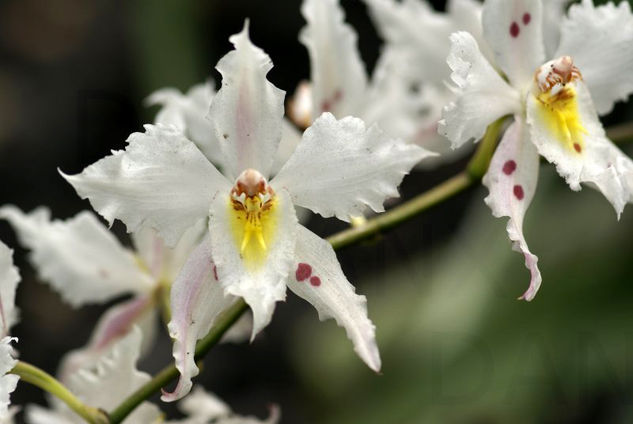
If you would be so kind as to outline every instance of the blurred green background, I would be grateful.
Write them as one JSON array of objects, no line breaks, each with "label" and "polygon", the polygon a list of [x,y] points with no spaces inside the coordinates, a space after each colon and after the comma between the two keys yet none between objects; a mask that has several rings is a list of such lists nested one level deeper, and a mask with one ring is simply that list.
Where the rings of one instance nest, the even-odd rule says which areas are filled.
[{"label": "blurred green background", "polygon": [[[272,324],[252,345],[222,346],[210,353],[198,382],[222,396],[239,412],[264,415],[268,403],[280,403],[286,423],[633,423],[633,212],[627,209],[619,223],[607,201],[594,191],[571,192],[550,166],[543,165],[539,187],[525,224],[526,239],[539,260],[544,282],[538,297],[530,304],[516,300],[530,281],[521,256],[511,251],[505,232],[505,220],[494,219],[483,202],[484,188],[464,193],[377,240],[338,253],[347,276],[367,298],[383,358],[383,375],[373,375],[355,355],[343,331],[332,322],[319,323],[314,309],[291,295],[279,306]],[[168,85],[183,89],[210,77],[219,80],[213,66],[230,48],[228,36],[240,30],[246,17],[250,18],[252,40],[270,54],[275,65],[269,79],[291,94],[299,81],[309,77],[308,55],[296,37],[303,24],[297,0],[169,1],[3,0],[0,7],[0,203],[13,203],[27,210],[43,204],[51,207],[55,217],[66,218],[88,207],[57,174],[57,166],[71,174],[123,145],[128,135],[152,120],[155,110],[143,109],[142,100],[154,90]],[[105,305],[72,310],[35,277],[7,224],[0,222],[0,239],[15,249],[23,280],[17,295],[23,321],[16,327],[22,358],[53,373],[61,354],[84,344]],[[371,71],[381,43],[360,1],[342,1],[349,22],[358,30],[362,57]],[[463,161],[431,172],[417,172],[406,179],[401,191],[407,199],[463,169]],[[169,339],[164,334],[151,357],[142,360],[141,369],[153,372],[170,362]],[[16,403],[46,402],[39,391],[22,383],[14,397]],[[344,227],[342,223],[315,218],[308,225],[324,237]],[[605,121],[607,126],[632,119],[632,106],[621,103]],[[118,223],[113,230],[126,240],[124,228]],[[166,405],[167,413],[176,414],[173,405]],[[623,148],[633,156],[633,144]],[[442,10],[443,0],[433,4]]]}]

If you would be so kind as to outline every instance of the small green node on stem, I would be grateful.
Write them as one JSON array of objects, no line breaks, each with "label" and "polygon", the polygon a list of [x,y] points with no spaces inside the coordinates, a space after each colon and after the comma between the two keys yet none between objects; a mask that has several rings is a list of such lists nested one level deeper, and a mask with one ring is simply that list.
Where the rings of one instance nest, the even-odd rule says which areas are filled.
[{"label": "small green node on stem", "polygon": [[91,424],[109,424],[110,422],[106,413],[99,409],[84,404],[61,383],[49,374],[42,370],[32,365],[22,361],[18,361],[17,365],[9,372],[19,376],[21,380],[36,386],[60,399],[72,410],[84,419]]}]

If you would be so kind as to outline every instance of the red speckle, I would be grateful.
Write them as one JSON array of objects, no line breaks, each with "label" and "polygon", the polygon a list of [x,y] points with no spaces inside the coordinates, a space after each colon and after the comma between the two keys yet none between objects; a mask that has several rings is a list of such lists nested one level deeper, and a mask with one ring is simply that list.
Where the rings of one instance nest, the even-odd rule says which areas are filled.
[{"label": "red speckle", "polygon": [[579,143],[574,143],[573,146],[574,148],[577,153],[581,153],[582,152],[582,148]]},{"label": "red speckle", "polygon": [[312,269],[310,265],[305,263],[299,263],[296,270],[295,276],[297,281],[303,281],[307,279],[312,273]]},{"label": "red speckle", "polygon": [[514,38],[518,37],[520,30],[519,26],[516,22],[512,22],[511,26],[510,27],[510,35]]},{"label": "red speckle", "polygon": [[217,267],[214,264],[213,268],[213,272],[215,280],[218,281]]},{"label": "red speckle", "polygon": [[312,276],[310,279],[310,284],[315,287],[317,287],[321,285],[321,281],[319,277],[317,276]]},{"label": "red speckle", "polygon": [[502,170],[506,175],[510,175],[515,171],[517,166],[515,161],[513,160],[507,160],[503,166]]},{"label": "red speckle", "polygon": [[530,23],[531,19],[531,15],[528,13],[524,13],[522,20],[524,25],[528,25]]},{"label": "red speckle", "polygon": [[513,190],[513,192],[515,196],[518,200],[522,200],[524,197],[524,191],[521,185],[514,185]]}]

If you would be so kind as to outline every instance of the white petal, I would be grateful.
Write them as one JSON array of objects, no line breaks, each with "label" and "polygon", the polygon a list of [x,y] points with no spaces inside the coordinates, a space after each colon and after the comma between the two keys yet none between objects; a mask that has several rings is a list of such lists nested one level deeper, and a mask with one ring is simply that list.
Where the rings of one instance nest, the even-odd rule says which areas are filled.
[{"label": "white petal", "polygon": [[303,138],[293,155],[270,184],[276,189],[284,188],[289,191],[295,204],[307,208],[326,217],[334,216],[347,222],[351,216],[360,215],[368,207],[378,212],[384,210],[383,203],[388,197],[398,197],[397,187],[404,177],[417,162],[434,154],[414,145],[409,145],[400,140],[389,139],[376,125],[367,129],[362,120],[350,117],[337,120],[330,113],[324,113],[313,125],[304,132]]},{"label": "white petal", "polygon": [[176,279],[182,267],[193,250],[200,242],[208,230],[207,221],[205,217],[186,231],[176,245],[172,248],[167,247],[156,231],[150,228],[146,228],[132,235],[133,240],[139,254],[142,259],[144,264],[157,281],[161,281],[171,283]]},{"label": "white petal", "polygon": [[304,0],[300,11],[308,23],[301,31],[299,38],[308,50],[310,57],[311,75],[313,99],[312,119],[316,118],[323,112],[328,111],[339,117],[356,114],[363,105],[363,97],[367,83],[367,76],[357,46],[357,35],[353,28],[344,22],[344,13],[337,0]]},{"label": "white petal", "polygon": [[445,107],[442,114],[442,119],[438,124],[438,132],[446,137],[451,141],[453,148],[457,148],[470,140],[477,141],[483,136],[488,125],[502,116],[521,111],[520,94],[504,81],[481,53],[474,38],[467,32],[457,32],[450,36],[452,44],[447,61],[452,70],[451,79],[456,86],[457,99]]},{"label": "white petal", "polygon": [[541,284],[541,275],[537,265],[538,258],[530,252],[524,237],[522,228],[525,213],[533,198],[538,179],[539,156],[534,146],[530,141],[528,128],[522,120],[516,119],[514,123],[508,128],[495,152],[488,170],[483,179],[483,183],[489,190],[489,194],[485,199],[486,204],[490,207],[495,217],[508,217],[507,231],[514,250],[523,254],[525,258],[525,266],[529,269],[531,276],[529,287],[521,298],[529,301],[533,299]]},{"label": "white petal", "polygon": [[58,411],[46,409],[40,406],[35,404],[31,404],[26,407],[25,416],[27,424],[67,424],[72,423],[66,415]]},{"label": "white petal", "polygon": [[112,345],[128,334],[137,325],[141,330],[143,337],[143,345],[142,352],[147,352],[153,343],[156,331],[156,320],[157,316],[152,295],[142,296],[116,304],[107,310],[100,318],[95,328],[88,344],[84,347],[71,351],[62,357],[58,372],[58,379],[64,382],[80,368],[91,368],[99,361],[103,354],[111,349]]},{"label": "white petal", "polygon": [[213,394],[205,391],[203,387],[197,386],[191,393],[191,394],[178,403],[178,407],[183,413],[199,422],[203,423],[229,415],[231,411],[228,405],[219,398]]},{"label": "white petal", "polygon": [[7,336],[11,327],[18,321],[18,311],[15,305],[15,295],[17,286],[20,280],[20,276],[17,269],[13,264],[13,251],[1,242],[0,243],[0,326],[0,336]]},{"label": "white petal", "polygon": [[611,111],[615,102],[621,100],[626,100],[633,91],[633,24],[633,15],[628,1],[621,1],[617,7],[612,2],[595,8],[592,1],[586,0],[579,4],[571,6],[568,17],[562,22],[561,35],[561,42],[555,56],[570,55],[581,72],[584,80],[590,91],[598,113],[602,115]]},{"label": "white petal", "polygon": [[271,171],[272,175],[276,175],[279,171],[292,155],[296,149],[297,146],[301,140],[302,134],[288,119],[284,118],[282,126],[282,137],[280,142],[278,148]]},{"label": "white petal", "polygon": [[17,341],[17,338],[5,337],[0,341],[0,422],[12,422],[12,417],[14,413],[9,409],[10,401],[10,395],[16,388],[19,378],[17,375],[7,373],[17,364],[17,360],[13,358],[13,349],[10,342]]},{"label": "white petal", "polygon": [[195,363],[194,356],[196,342],[208,333],[218,315],[235,302],[236,298],[230,295],[225,295],[224,290],[217,280],[217,271],[212,259],[210,242],[207,236],[192,253],[172,287],[171,292],[171,300],[172,318],[168,325],[170,336],[174,339],[173,354],[180,377],[176,388],[171,393],[163,391],[162,400],[168,402],[178,400],[190,392],[192,385],[191,378],[198,374],[199,370]]},{"label": "white petal", "polygon": [[94,208],[110,223],[116,218],[124,222],[129,232],[135,232],[145,227],[156,228],[169,246],[173,246],[187,229],[207,215],[209,205],[217,190],[230,190],[230,184],[213,166],[196,147],[174,127],[145,125],[146,133],[134,133],[128,139],[129,144],[125,151],[118,151],[88,167],[80,174],[71,176],[62,174],[73,186],[82,198],[88,198]]},{"label": "white petal", "polygon": [[212,102],[209,117],[224,154],[225,174],[230,178],[235,178],[244,170],[250,168],[255,169],[268,178],[281,135],[282,118],[284,114],[284,92],[276,87],[265,78],[267,74],[273,66],[269,56],[261,49],[252,44],[249,38],[247,22],[243,30],[229,39],[236,48],[221,59],[216,68],[222,75],[222,87],[218,92]]},{"label": "white petal", "polygon": [[211,208],[209,224],[213,258],[216,265],[219,279],[226,292],[232,295],[242,297],[253,311],[253,327],[252,338],[270,322],[277,301],[285,300],[286,283],[293,261],[297,219],[290,197],[283,189],[278,189],[275,194],[276,202],[270,220],[272,226],[269,230],[271,235],[266,247],[262,263],[256,263],[242,256],[240,243],[232,226],[232,209],[228,193],[218,195]]},{"label": "white petal", "polygon": [[154,120],[155,124],[173,125],[182,130],[187,138],[193,141],[209,160],[217,166],[221,166],[223,157],[221,153],[219,143],[214,133],[211,123],[207,117],[212,99],[215,94],[215,88],[212,80],[192,86],[185,95],[178,90],[171,88],[161,89],[151,94],[146,100],[147,106],[158,105],[162,106]]},{"label": "white petal", "polygon": [[579,121],[584,129],[582,152],[576,152],[564,143],[557,139],[539,113],[539,101],[532,95],[528,96],[527,115],[532,139],[540,154],[555,165],[559,174],[564,177],[572,190],[580,190],[580,184],[585,183],[598,188],[611,203],[619,216],[626,203],[633,201],[633,162],[625,155],[607,138],[594,108],[587,88],[582,81],[576,81],[575,86],[576,91]]},{"label": "white petal", "polygon": [[541,0],[487,0],[484,5],[482,17],[482,21],[484,36],[494,53],[497,65],[505,72],[513,86],[522,91],[529,85],[536,70],[545,60],[542,23],[542,5]]},{"label": "white petal", "polygon": [[0,209],[0,217],[9,221],[15,229],[22,244],[31,250],[29,258],[43,280],[49,283],[67,302],[76,307],[89,303],[101,303],[123,294],[132,293],[146,293],[154,287],[155,282],[153,278],[139,267],[132,252],[122,246],[116,238],[92,213],[85,211],[65,221],[57,220],[51,221],[48,209],[40,207],[27,215],[14,206],[7,206]]},{"label": "white petal", "polygon": [[560,42],[561,30],[561,24],[567,8],[571,0],[548,0],[543,3],[543,35],[545,48],[546,58],[558,57],[555,54]]},{"label": "white petal", "polygon": [[299,226],[296,248],[296,260],[294,272],[288,283],[290,289],[315,307],[322,321],[333,317],[339,326],[345,328],[348,338],[353,342],[355,351],[372,370],[378,372],[381,366],[381,362],[375,338],[375,327],[368,317],[365,296],[355,294],[355,289],[345,277],[331,245],[304,227]]},{"label": "white petal", "polygon": [[[86,404],[106,410],[110,410],[117,406],[124,399],[150,380],[151,376],[146,373],[137,370],[136,366],[140,353],[142,339],[141,332],[138,328],[134,328],[128,335],[113,345],[110,351],[102,357],[94,367],[80,370],[69,378],[68,388]],[[131,413],[125,422],[132,424],[145,424],[154,422],[161,414],[156,406],[148,402],[144,402]],[[68,411],[69,415],[75,413]]]},{"label": "white petal", "polygon": [[449,35],[454,31],[468,28],[455,27],[447,15],[435,12],[425,1],[407,0],[400,2],[393,0],[366,0],[371,16],[376,22],[380,34],[386,41],[388,46],[404,56],[407,64],[402,67],[404,72],[411,72],[410,76],[425,82],[440,84],[446,79],[449,73],[445,60],[450,46]]}]

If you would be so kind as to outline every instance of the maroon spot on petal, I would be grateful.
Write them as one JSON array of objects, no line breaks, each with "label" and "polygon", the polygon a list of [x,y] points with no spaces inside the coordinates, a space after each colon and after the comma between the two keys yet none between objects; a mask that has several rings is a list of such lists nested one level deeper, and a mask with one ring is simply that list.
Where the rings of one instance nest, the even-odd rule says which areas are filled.
[{"label": "maroon spot on petal", "polygon": [[213,268],[213,272],[215,280],[218,281],[217,267],[214,264]]},{"label": "maroon spot on petal", "polygon": [[515,171],[517,166],[515,161],[513,160],[507,160],[503,166],[502,170],[506,175],[510,175]]},{"label": "maroon spot on petal", "polygon": [[521,185],[514,185],[513,189],[513,193],[518,200],[522,200],[524,197],[524,191]]},{"label": "maroon spot on petal", "polygon": [[317,287],[321,285],[321,281],[319,277],[317,276],[312,276],[310,279],[310,284],[315,287]]},{"label": "maroon spot on petal", "polygon": [[530,13],[524,13],[522,20],[524,25],[528,25],[530,23],[531,19],[531,17]]},{"label": "maroon spot on petal", "polygon": [[573,146],[574,148],[577,153],[581,153],[582,152],[582,148],[579,143],[574,143]]},{"label": "maroon spot on petal", "polygon": [[299,263],[296,270],[295,276],[297,281],[303,281],[307,279],[312,273],[312,269],[310,265],[305,263]]},{"label": "maroon spot on petal", "polygon": [[510,35],[514,38],[518,37],[520,31],[519,24],[518,26],[517,22],[512,22],[512,23],[510,26]]}]

